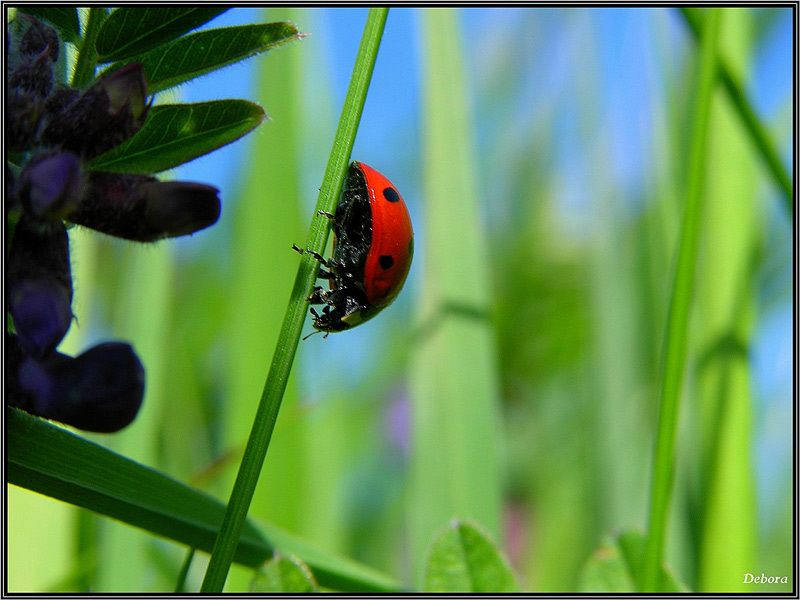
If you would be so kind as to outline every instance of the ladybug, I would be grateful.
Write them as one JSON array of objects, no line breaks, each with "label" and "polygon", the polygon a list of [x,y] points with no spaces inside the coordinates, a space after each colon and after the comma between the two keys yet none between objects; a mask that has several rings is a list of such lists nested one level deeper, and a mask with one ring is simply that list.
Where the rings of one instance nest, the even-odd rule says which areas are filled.
[{"label": "ladybug", "polygon": [[[320,269],[318,278],[329,280],[330,292],[317,285],[308,300],[312,304],[324,304],[321,314],[311,307],[314,328],[326,334],[346,330],[367,321],[394,301],[401,290],[410,268],[414,249],[413,230],[408,210],[398,190],[385,176],[365,164],[355,161],[350,164],[347,177],[334,215],[319,212],[331,219],[334,233],[332,257],[327,260],[313,251],[305,250],[322,263],[325,269]],[[302,254],[304,250],[294,247]]]}]

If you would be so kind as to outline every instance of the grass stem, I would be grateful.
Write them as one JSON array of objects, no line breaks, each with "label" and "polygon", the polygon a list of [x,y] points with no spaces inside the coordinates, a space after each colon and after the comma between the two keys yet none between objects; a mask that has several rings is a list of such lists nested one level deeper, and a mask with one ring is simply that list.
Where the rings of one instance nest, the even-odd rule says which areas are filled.
[{"label": "grass stem", "polygon": [[660,586],[659,577],[662,560],[666,525],[674,466],[674,448],[680,396],[686,360],[689,311],[694,289],[694,281],[698,254],[709,120],[716,72],[716,58],[722,9],[708,9],[701,35],[691,138],[692,142],[689,152],[688,176],[686,202],[667,322],[658,427],[653,466],[648,532],[644,553],[641,587],[642,591],[657,591]]},{"label": "grass stem", "polygon": [[[313,257],[305,255],[299,267],[286,313],[253,425],[220,531],[216,539],[201,590],[205,593],[217,593],[222,591],[238,542],[264,461],[298,344],[307,309],[305,300],[311,292],[319,267]],[[342,184],[365,101],[386,19],[389,8],[369,10],[353,72],[317,203],[317,210],[333,212]],[[323,252],[330,226],[330,220],[315,214],[310,230],[307,248]]]}]

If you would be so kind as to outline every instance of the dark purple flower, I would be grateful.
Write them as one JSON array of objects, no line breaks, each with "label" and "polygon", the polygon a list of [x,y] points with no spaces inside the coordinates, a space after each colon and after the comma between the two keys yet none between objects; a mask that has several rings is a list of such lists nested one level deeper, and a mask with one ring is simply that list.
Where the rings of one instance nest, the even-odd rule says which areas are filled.
[{"label": "dark purple flower", "polygon": [[38,143],[37,136],[44,111],[44,100],[35,94],[19,90],[9,89],[7,95],[5,122],[5,139],[9,150],[19,152],[28,150]]},{"label": "dark purple flower", "polygon": [[146,98],[147,94],[147,86],[142,65],[138,63],[132,63],[102,77],[94,87],[104,90],[107,94],[110,102],[110,111],[118,113],[124,109],[129,108],[132,116],[137,120],[143,117],[147,108]]},{"label": "dark purple flower", "polygon": [[72,151],[87,159],[97,156],[117,146],[131,137],[140,129],[145,119],[147,106],[144,101],[147,91],[141,63],[133,63],[102,77],[97,83],[78,96],[60,92],[58,97],[47,103],[45,123],[41,136],[42,143]]},{"label": "dark purple flower", "polygon": [[22,172],[17,187],[17,196],[25,210],[31,215],[41,220],[52,221],[63,219],[78,205],[83,194],[83,184],[84,178],[79,157],[69,152],[58,152],[36,156],[29,160]]},{"label": "dark purple flower", "polygon": [[22,55],[38,55],[46,52],[50,61],[55,63],[59,55],[59,40],[56,30],[32,16],[19,12],[12,23],[11,32],[15,42],[17,52]]},{"label": "dark purple flower", "polygon": [[9,293],[9,309],[20,344],[26,353],[36,357],[41,357],[51,352],[60,342],[68,331],[72,317],[70,300],[66,295],[62,286],[58,285],[52,278],[41,278],[37,279],[24,279],[11,286]]},{"label": "dark purple flower", "polygon": [[139,192],[145,203],[145,217],[148,227],[153,231],[162,233],[161,237],[175,237],[194,233],[216,223],[220,215],[221,207],[217,189],[206,184],[176,181],[151,182],[141,186]]},{"label": "dark purple flower", "polygon": [[141,405],[144,393],[144,368],[129,343],[111,342],[97,345],[75,358],[56,353],[41,362],[31,358],[24,360],[19,370],[19,385],[30,398],[30,413],[84,430],[103,433],[111,433],[122,429],[133,421]]},{"label": "dark purple flower", "polygon": [[52,351],[66,334],[71,320],[72,283],[69,260],[68,236],[61,220],[42,228],[31,221],[24,213],[14,229],[7,265],[8,308],[21,344],[26,353],[36,357],[41,357]]},{"label": "dark purple flower", "polygon": [[89,176],[86,193],[79,209],[69,216],[72,222],[121,238],[144,242],[190,234],[214,224],[220,216],[220,203],[217,189],[208,185],[189,182],[161,182],[150,176],[92,172]]},{"label": "dark purple flower", "polygon": [[54,79],[52,63],[49,59],[48,51],[46,50],[38,55],[22,56],[18,58],[13,68],[9,67],[7,82],[9,89],[18,92],[26,92],[44,99],[50,92],[53,86]]}]

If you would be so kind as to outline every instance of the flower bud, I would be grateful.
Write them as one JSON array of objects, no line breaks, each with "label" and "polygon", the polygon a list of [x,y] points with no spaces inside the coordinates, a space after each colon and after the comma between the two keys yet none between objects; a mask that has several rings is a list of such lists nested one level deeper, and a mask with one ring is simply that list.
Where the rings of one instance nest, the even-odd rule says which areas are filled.
[{"label": "flower bud", "polygon": [[110,110],[117,114],[128,106],[134,119],[141,119],[147,107],[146,101],[147,87],[141,63],[132,63],[102,77],[94,86],[105,91],[109,98]]},{"label": "flower bud", "polygon": [[59,39],[56,31],[52,28],[33,16],[22,13],[18,13],[11,24],[10,33],[14,40],[15,50],[22,55],[38,55],[46,52],[48,58],[53,64],[57,61],[59,53]]},{"label": "flower bud", "polygon": [[16,335],[6,332],[5,339],[5,386],[6,401],[7,405],[13,406],[29,412],[31,408],[30,403],[30,396],[19,386],[18,375],[19,369],[23,361],[27,358],[22,348]]},{"label": "flower bud", "polygon": [[146,205],[145,216],[149,229],[154,232],[161,232],[160,237],[175,237],[190,234],[215,224],[220,216],[221,208],[217,189],[208,185],[191,182],[171,181],[167,182],[153,182],[142,185],[139,192]]},{"label": "flower bud", "polygon": [[59,221],[46,227],[38,227],[27,215],[23,214],[14,230],[7,263],[8,308],[21,344],[26,353],[36,357],[41,357],[51,352],[63,338],[71,322],[72,285],[69,261],[68,237],[63,223]]},{"label": "flower bud", "polygon": [[75,153],[87,159],[97,156],[117,146],[131,137],[142,127],[148,107],[143,100],[148,96],[141,63],[133,63],[105,76],[79,96],[71,98],[64,91],[53,101],[48,101],[45,122],[41,137],[45,145],[57,146]]},{"label": "flower bud", "polygon": [[56,353],[40,362],[28,357],[19,368],[19,385],[30,397],[30,413],[84,430],[102,433],[111,433],[122,429],[133,421],[141,405],[144,393],[144,368],[130,345],[122,342],[110,342],[97,345],[75,358]]},{"label": "flower bud", "polygon": [[83,191],[83,182],[84,178],[79,158],[69,151],[34,156],[26,165],[21,174],[17,187],[17,195],[24,209],[32,216],[40,220],[53,221],[63,219],[79,204]]},{"label": "flower bud", "polygon": [[68,331],[72,317],[70,302],[63,289],[52,279],[39,278],[41,279],[24,279],[11,286],[9,293],[9,308],[20,343],[26,353],[38,357],[48,354],[58,345]]},{"label": "flower bud", "polygon": [[52,63],[49,59],[48,51],[46,49],[38,55],[22,56],[17,57],[13,66],[9,64],[7,82],[9,89],[19,92],[29,92],[37,97],[44,98],[49,94],[53,87],[54,77]]},{"label": "flower bud", "polygon": [[5,137],[8,148],[12,151],[21,152],[29,150],[37,144],[37,135],[44,110],[44,102],[38,95],[20,90],[8,89],[5,120]]},{"label": "flower bud", "polygon": [[214,224],[219,219],[220,205],[217,189],[209,185],[187,182],[159,182],[153,177],[110,173],[92,172],[89,176],[87,190],[79,208],[69,216],[72,222],[121,238],[144,242],[190,234]]}]

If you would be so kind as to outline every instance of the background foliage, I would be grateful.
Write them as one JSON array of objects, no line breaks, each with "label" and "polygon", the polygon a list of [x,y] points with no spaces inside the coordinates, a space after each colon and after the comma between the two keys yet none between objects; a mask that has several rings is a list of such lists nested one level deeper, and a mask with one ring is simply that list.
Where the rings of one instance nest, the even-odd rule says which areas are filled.
[{"label": "background foliage", "polygon": [[[423,582],[422,562],[435,534],[453,517],[474,518],[503,548],[523,590],[570,591],[598,585],[583,567],[608,534],[645,528],[666,318],[685,192],[696,44],[680,12],[670,9],[391,10],[353,156],[383,171],[400,189],[411,211],[417,238],[415,262],[404,294],[381,317],[353,331],[302,342],[250,513],[256,522],[278,526],[330,553],[354,559],[414,588]],[[93,440],[227,502],[299,262],[290,245],[303,242],[367,11],[356,9],[270,9],[267,15],[235,8],[212,24],[290,21],[309,37],[180,88],[180,100],[191,102],[234,96],[262,104],[271,119],[244,140],[181,168],[175,176],[220,186],[224,210],[218,225],[187,240],[140,247],[81,231],[71,231],[77,322],[62,346],[67,352],[108,336],[133,342],[147,370],[147,395],[138,420],[121,434]],[[704,206],[665,557],[681,584],[702,591],[788,591],[792,590],[791,220],[782,194],[720,85],[714,92],[707,149]],[[187,549],[115,521],[8,486],[8,590],[13,591],[168,591],[174,589]],[[792,165],[791,9],[742,9],[725,13],[719,48],[786,164]],[[194,554],[185,589],[198,590],[208,556]],[[789,584],[741,584],[745,572],[790,577]],[[236,566],[225,589],[245,590],[253,572]]]}]

